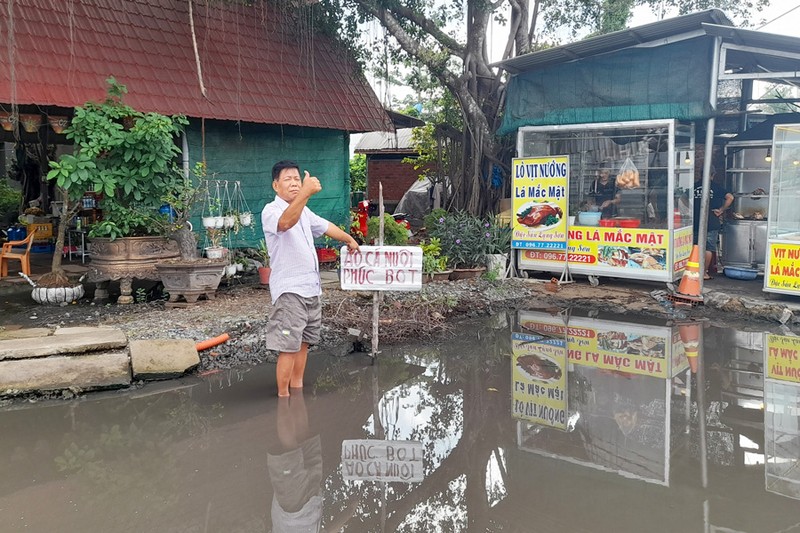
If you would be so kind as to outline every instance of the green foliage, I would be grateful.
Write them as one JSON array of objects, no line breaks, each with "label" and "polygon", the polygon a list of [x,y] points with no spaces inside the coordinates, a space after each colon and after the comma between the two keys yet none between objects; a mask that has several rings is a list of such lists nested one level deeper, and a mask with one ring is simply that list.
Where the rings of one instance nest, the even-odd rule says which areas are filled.
[{"label": "green foliage", "polygon": [[[393,217],[388,214],[384,214],[384,245],[405,245],[408,241],[408,230],[402,225],[395,221]],[[367,232],[367,241],[371,243],[376,242],[379,234],[379,229],[380,221],[379,217],[370,217],[367,222],[368,231]]]},{"label": "green foliage", "polygon": [[122,103],[122,96],[128,91],[112,77],[106,81],[109,85],[106,100],[101,103],[89,102],[77,108],[71,124],[65,131],[67,138],[75,142],[77,153],[62,155],[57,162],[52,162],[46,179],[52,180],[67,193],[71,202],[78,202],[86,190],[103,194],[98,205],[103,212],[103,222],[94,226],[90,232],[90,236],[115,238],[121,236],[149,235],[158,231],[158,209],[166,195],[179,189],[185,180],[176,161],[180,151],[174,140],[188,123],[184,116],[167,116],[156,113],[141,113]]},{"label": "green foliage", "polygon": [[425,228],[429,231],[433,228],[438,224],[444,222],[444,218],[448,216],[448,212],[441,208],[435,208],[423,218],[423,223]]},{"label": "green foliage", "polygon": [[451,267],[473,268],[485,265],[487,254],[506,253],[510,250],[511,232],[510,226],[500,224],[497,218],[487,219],[482,219],[465,212],[456,212],[437,219],[433,225],[428,229],[429,234],[440,241],[442,254],[447,257]]},{"label": "green foliage", "polygon": [[350,172],[351,192],[362,192],[366,190],[366,181],[367,177],[366,166],[366,154],[355,154],[350,160],[349,164]]},{"label": "green foliage", "polygon": [[0,222],[6,219],[6,215],[13,212],[15,220],[21,206],[22,198],[21,191],[15,189],[9,186],[6,178],[0,177]]},{"label": "green foliage", "polygon": [[421,243],[420,246],[422,248],[423,254],[422,268],[424,273],[429,273],[445,271],[447,268],[448,257],[441,255],[441,243],[439,238],[433,237],[429,241]]},{"label": "green foliage", "polygon": [[507,224],[501,224],[498,217],[492,217],[484,222],[484,226],[488,235],[487,254],[494,254],[509,253],[511,248],[512,232],[511,226]]},{"label": "green foliage", "polygon": [[264,267],[269,267],[270,263],[270,258],[268,250],[265,239],[261,239],[259,243],[257,251],[259,260]]}]

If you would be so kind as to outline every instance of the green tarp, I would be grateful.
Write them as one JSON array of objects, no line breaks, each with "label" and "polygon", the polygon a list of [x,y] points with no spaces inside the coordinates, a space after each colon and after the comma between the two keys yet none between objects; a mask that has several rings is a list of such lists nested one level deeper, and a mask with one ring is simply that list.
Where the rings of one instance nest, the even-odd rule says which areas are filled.
[{"label": "green tarp", "polygon": [[509,81],[507,99],[503,123],[498,134],[509,134],[524,126],[558,125],[673,118],[687,120],[705,119],[711,116],[709,93],[713,43],[713,38],[704,36],[656,47],[631,48],[518,74]]},{"label": "green tarp", "polygon": [[[228,194],[233,194],[233,182],[239,181],[243,197],[253,214],[254,223],[250,228],[243,228],[236,234],[231,233],[229,242],[222,245],[234,247],[255,247],[263,237],[259,214],[266,203],[272,201],[275,195],[271,185],[271,166],[281,159],[295,160],[299,165],[302,173],[306,169],[320,179],[323,190],[310,200],[308,206],[319,215],[337,224],[349,223],[350,195],[349,172],[349,135],[343,131],[287,126],[283,127],[207,120],[205,126],[205,154],[208,176],[211,180],[228,180]],[[191,166],[203,158],[202,137],[199,121],[193,119],[187,133]],[[201,246],[205,244],[201,221],[198,215],[192,221]]]}]

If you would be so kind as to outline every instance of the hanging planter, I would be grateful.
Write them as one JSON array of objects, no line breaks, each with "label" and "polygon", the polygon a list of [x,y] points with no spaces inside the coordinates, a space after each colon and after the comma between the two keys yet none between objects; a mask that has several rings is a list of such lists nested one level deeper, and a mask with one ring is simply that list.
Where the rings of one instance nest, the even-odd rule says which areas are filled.
[{"label": "hanging planter", "polygon": [[61,134],[64,130],[69,124],[69,119],[65,116],[48,116],[48,121],[53,131],[57,134]]},{"label": "hanging planter", "polygon": [[220,259],[224,257],[225,248],[218,246],[213,246],[205,248],[206,257],[210,259]]},{"label": "hanging planter", "polygon": [[245,227],[249,227],[252,223],[252,213],[248,212],[244,212],[239,214],[239,219],[241,226]]},{"label": "hanging planter", "polygon": [[13,114],[9,112],[0,112],[0,127],[5,131],[10,132],[14,130],[15,125],[17,121],[17,117]]},{"label": "hanging planter", "polygon": [[215,224],[214,217],[208,216],[206,217],[202,217],[202,224],[204,228],[214,228]]},{"label": "hanging planter", "polygon": [[41,115],[35,114],[20,114],[20,123],[25,131],[29,133],[36,133],[41,125],[42,119]]}]

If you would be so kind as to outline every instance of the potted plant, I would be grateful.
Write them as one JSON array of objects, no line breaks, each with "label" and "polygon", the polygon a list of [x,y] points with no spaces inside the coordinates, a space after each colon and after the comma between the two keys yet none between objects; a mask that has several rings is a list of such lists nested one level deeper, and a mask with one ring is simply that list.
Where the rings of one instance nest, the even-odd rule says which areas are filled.
[{"label": "potted plant", "polygon": [[487,241],[486,250],[487,271],[492,273],[493,279],[503,279],[507,277],[507,267],[509,254],[511,249],[512,231],[510,225],[501,223],[498,217],[493,217],[484,221],[484,235]]},{"label": "potted plant", "polygon": [[[201,295],[213,300],[223,274],[227,266],[223,258],[201,258],[198,253],[197,239],[189,220],[196,207],[205,197],[208,186],[206,178],[206,165],[199,161],[194,168],[192,177],[185,175],[162,200],[170,207],[169,215],[164,216],[159,220],[163,226],[163,232],[177,242],[181,257],[156,263],[157,270],[165,289],[169,294],[169,300],[166,307],[184,307],[195,304]],[[207,228],[206,233],[215,232],[215,241],[220,242],[224,230],[215,228]],[[186,302],[177,302],[182,297]],[[225,248],[219,248],[223,253]]]},{"label": "potted plant", "polygon": [[225,248],[221,246],[222,237],[226,234],[224,228],[205,228],[206,233],[210,246],[205,248],[206,257],[210,259],[220,259],[224,257],[225,253]]},{"label": "potted plant", "polygon": [[488,240],[484,221],[466,212],[457,212],[446,216],[431,229],[430,236],[440,238],[442,254],[448,257],[449,264],[454,270],[450,279],[459,279],[479,276],[485,269]]},{"label": "potted plant", "polygon": [[[158,279],[155,263],[180,255],[176,243],[159,233],[161,229],[158,210],[166,193],[179,187],[184,176],[177,163],[180,152],[175,140],[188,122],[182,115],[167,116],[156,113],[140,113],[122,102],[127,89],[112,77],[108,81],[107,99],[100,103],[89,102],[76,109],[70,125],[64,131],[67,138],[75,141],[76,153],[62,155],[59,160],[50,163],[51,169],[47,177],[63,189],[72,201],[77,202],[87,190],[99,194],[98,208],[102,211],[102,220],[92,225],[89,232],[89,249],[92,256],[92,270],[88,273],[89,280],[99,282],[95,298],[106,296],[105,285],[109,280],[119,279],[122,293],[117,303],[132,303],[131,282],[133,278]],[[125,117],[133,117],[134,121],[129,129],[122,124]],[[63,223],[58,232],[66,229]]]},{"label": "potted plant", "polygon": [[441,244],[439,238],[433,237],[426,242],[421,243],[423,254],[422,269],[423,267],[423,280],[438,281],[448,280],[452,270],[447,269],[447,257],[441,254]]},{"label": "potted plant", "polygon": [[265,241],[263,238],[259,243],[257,251],[261,266],[258,267],[258,271],[261,284],[266,285],[268,284],[271,271],[270,264],[270,258],[267,246]]}]

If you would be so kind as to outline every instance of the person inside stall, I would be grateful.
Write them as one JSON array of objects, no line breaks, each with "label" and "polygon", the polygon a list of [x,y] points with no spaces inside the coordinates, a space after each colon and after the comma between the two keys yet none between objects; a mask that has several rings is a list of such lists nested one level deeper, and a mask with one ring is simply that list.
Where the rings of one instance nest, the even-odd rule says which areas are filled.
[{"label": "person inside stall", "polygon": [[620,194],[617,189],[615,181],[611,176],[611,166],[609,162],[604,161],[599,169],[598,174],[590,187],[589,195],[593,200],[595,205],[600,208],[602,213],[601,218],[611,218],[615,215],[617,206],[619,205],[621,198]]},{"label": "person inside stall", "polygon": [[[709,204],[705,260],[705,270],[704,279],[711,279],[710,272],[716,272],[716,259],[719,236],[722,225],[722,218],[725,211],[730,207],[734,200],[734,196],[721,185],[715,181],[715,166],[711,165],[710,172],[711,178],[709,194]],[[693,244],[698,244],[701,202],[702,198],[702,164],[695,169],[693,232]]]}]

